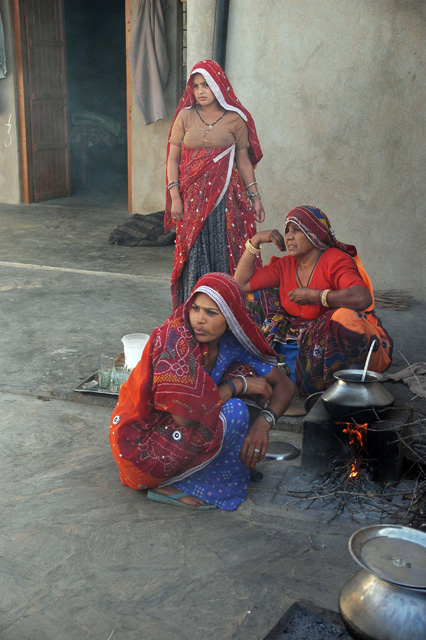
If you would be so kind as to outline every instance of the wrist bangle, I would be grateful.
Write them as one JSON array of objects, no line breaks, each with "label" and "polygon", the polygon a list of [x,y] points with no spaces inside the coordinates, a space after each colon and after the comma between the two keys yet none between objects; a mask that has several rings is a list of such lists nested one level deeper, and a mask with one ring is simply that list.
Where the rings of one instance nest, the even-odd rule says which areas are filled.
[{"label": "wrist bangle", "polygon": [[321,294],[321,305],[325,307],[330,307],[330,305],[328,303],[327,298],[328,294],[332,291],[329,289],[325,289],[327,290],[323,290]]},{"label": "wrist bangle", "polygon": [[247,192],[247,195],[250,201],[251,202],[254,197],[259,197],[257,198],[261,199],[261,195],[257,192]]},{"label": "wrist bangle", "polygon": [[241,393],[237,395],[245,395],[247,391],[248,385],[246,378],[242,375],[237,375],[233,378],[236,379],[238,378],[242,380],[242,384],[243,384]]},{"label": "wrist bangle", "polygon": [[169,182],[167,188],[169,192],[173,186],[177,186],[180,187],[180,181],[178,180],[174,180],[174,181]]},{"label": "wrist bangle", "polygon": [[272,408],[268,407],[263,410],[269,412],[274,418],[276,422],[278,419],[278,417],[276,413]]},{"label": "wrist bangle", "polygon": [[318,304],[321,304],[321,297],[323,292],[320,290],[319,292],[318,290],[318,294],[317,296],[318,300]]},{"label": "wrist bangle", "polygon": [[247,191],[249,187],[255,185],[257,185],[257,182],[255,181],[249,184],[245,187],[246,189]]},{"label": "wrist bangle", "polygon": [[236,394],[236,389],[235,385],[231,379],[228,379],[224,381],[222,387],[224,384],[228,384],[231,388],[231,396],[232,398],[236,397],[237,393]]},{"label": "wrist bangle", "polygon": [[251,239],[247,239],[245,245],[245,249],[249,251],[252,255],[259,256],[261,252],[260,249],[255,248],[252,244],[250,240]]},{"label": "wrist bangle", "polygon": [[262,410],[261,410],[259,415],[262,415],[269,424],[271,429],[275,428],[276,420],[276,413],[269,409],[264,409]]}]

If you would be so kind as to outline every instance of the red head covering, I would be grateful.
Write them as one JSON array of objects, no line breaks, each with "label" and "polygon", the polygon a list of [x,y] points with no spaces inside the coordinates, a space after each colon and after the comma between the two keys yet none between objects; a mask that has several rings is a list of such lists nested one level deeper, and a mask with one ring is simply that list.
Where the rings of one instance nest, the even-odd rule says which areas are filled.
[{"label": "red head covering", "polygon": [[222,273],[209,273],[198,280],[190,296],[181,308],[176,311],[176,315],[182,314],[189,326],[189,310],[196,293],[205,293],[215,302],[226,319],[229,329],[244,348],[254,356],[265,362],[276,365],[277,359],[276,353],[270,346],[265,339],[260,329],[254,321],[247,306],[246,295],[238,283],[230,275]]},{"label": "red head covering", "polygon": [[284,229],[291,222],[298,226],[311,243],[318,249],[323,250],[329,247],[334,247],[340,249],[353,257],[357,255],[357,251],[355,246],[342,243],[337,240],[328,218],[319,208],[308,206],[299,206],[290,211],[287,215],[285,220]]},{"label": "red head covering", "polygon": [[[178,113],[183,109],[190,108],[195,105],[195,101],[192,84],[192,76],[197,73],[202,74],[219,103],[224,109],[238,113],[247,124],[250,145],[249,150],[249,156],[253,165],[257,164],[261,159],[263,155],[257,135],[254,121],[250,113],[239,101],[224,71],[217,62],[210,60],[205,60],[197,63],[193,68],[190,73],[186,89],[179,103],[174,116],[172,126],[169,135],[170,138],[172,128]],[[169,151],[169,145],[168,143],[167,154],[167,158]]]}]

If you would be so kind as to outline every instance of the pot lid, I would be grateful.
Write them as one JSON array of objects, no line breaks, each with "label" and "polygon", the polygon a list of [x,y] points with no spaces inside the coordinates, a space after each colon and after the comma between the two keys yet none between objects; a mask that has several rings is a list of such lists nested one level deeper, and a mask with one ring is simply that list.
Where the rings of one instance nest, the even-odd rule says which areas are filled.
[{"label": "pot lid", "polygon": [[295,458],[300,455],[300,449],[293,444],[281,441],[270,441],[268,445],[267,451],[265,455],[265,460],[290,460]]},{"label": "pot lid", "polygon": [[426,533],[407,527],[396,525],[376,525],[362,528],[354,533],[349,540],[349,551],[358,564],[377,577],[398,586],[415,589],[426,590]]}]

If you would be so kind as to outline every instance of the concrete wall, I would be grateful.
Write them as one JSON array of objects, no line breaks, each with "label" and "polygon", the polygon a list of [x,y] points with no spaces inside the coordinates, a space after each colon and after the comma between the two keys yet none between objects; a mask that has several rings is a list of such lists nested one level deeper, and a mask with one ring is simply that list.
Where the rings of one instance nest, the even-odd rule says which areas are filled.
[{"label": "concrete wall", "polygon": [[[356,245],[376,289],[408,289],[419,299],[426,300],[425,251],[425,119],[426,89],[424,43],[426,39],[426,4],[421,0],[292,0],[231,0],[227,44],[226,70],[239,98],[254,115],[264,155],[256,173],[267,216],[262,228],[281,227],[284,214],[297,204],[319,205],[330,218],[338,238]],[[214,14],[213,0],[188,0],[188,69],[199,59],[211,55],[212,25]],[[270,253],[266,248],[263,253],[268,261]]]},{"label": "concrete wall", "polygon": [[8,204],[17,204],[21,203],[19,177],[19,150],[16,95],[13,30],[11,10],[9,0],[0,0],[0,12],[2,19],[5,39],[7,72],[6,78],[0,80],[0,202]]}]

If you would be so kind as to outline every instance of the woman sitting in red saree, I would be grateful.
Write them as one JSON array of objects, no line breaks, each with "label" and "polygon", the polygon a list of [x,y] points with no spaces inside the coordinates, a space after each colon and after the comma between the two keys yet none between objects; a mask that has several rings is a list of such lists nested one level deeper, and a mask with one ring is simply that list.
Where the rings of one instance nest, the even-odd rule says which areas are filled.
[{"label": "woman sitting in red saree", "polygon": [[196,282],[202,275],[212,272],[234,273],[239,259],[243,252],[245,239],[256,232],[255,220],[263,222],[264,213],[254,173],[254,165],[260,161],[262,154],[253,118],[238,100],[222,68],[211,59],[196,63],[190,74],[186,90],[177,108],[169,137],[167,152],[167,190],[165,224],[166,231],[170,231],[175,224],[177,233],[174,265],[171,280],[173,310],[188,298]]},{"label": "woman sitting in red saree", "polygon": [[[121,483],[135,489],[148,489],[148,499],[183,507],[234,510],[245,499],[251,468],[265,457],[269,430],[290,404],[295,386],[276,365],[277,357],[248,312],[244,293],[234,279],[225,274],[210,274],[200,279],[190,297],[172,316],[153,332],[139,362],[122,388],[111,420],[110,439],[113,456],[119,468]],[[263,407],[250,424],[247,396],[257,399]]]},{"label": "woman sitting in red saree", "polygon": [[[264,334],[277,353],[288,354],[289,344],[298,349],[295,366],[295,383],[302,395],[323,391],[336,381],[332,375],[338,370],[363,367],[371,342],[375,341],[369,369],[378,372],[384,371],[391,363],[393,343],[374,312],[374,298],[370,280],[363,268],[355,247],[337,241],[327,216],[318,208],[303,206],[291,210],[284,221],[285,240],[278,230],[259,232],[252,237],[235,273],[235,278],[247,292],[258,292],[257,301],[250,295],[257,313],[256,321],[263,326]],[[255,260],[260,253],[260,244],[273,242],[282,252],[287,247],[289,255],[281,258],[273,257],[267,266],[256,269]],[[280,288],[274,297],[269,288]]]}]

